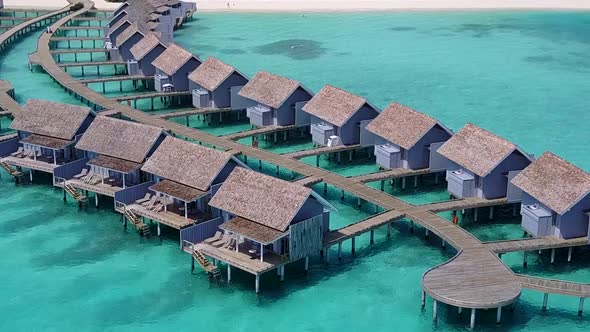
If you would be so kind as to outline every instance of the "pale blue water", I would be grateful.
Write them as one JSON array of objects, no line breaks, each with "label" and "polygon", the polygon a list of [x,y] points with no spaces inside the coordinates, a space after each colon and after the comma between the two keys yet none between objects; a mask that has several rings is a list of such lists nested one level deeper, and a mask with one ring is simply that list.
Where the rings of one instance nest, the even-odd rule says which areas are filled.
[{"label": "pale blue water", "polygon": [[[458,318],[454,308],[441,307],[438,324],[433,324],[430,302],[423,313],[419,306],[421,273],[455,254],[454,249],[441,250],[439,239],[425,240],[419,227],[410,235],[406,222],[397,223],[391,240],[386,242],[384,229],[377,232],[375,248],[368,250],[368,235],[359,238],[357,256],[351,259],[349,243],[344,243],[344,261],[327,265],[313,260],[309,275],[304,275],[302,264],[289,265],[285,282],[281,284],[271,272],[262,278],[262,293],[257,297],[253,291],[254,277],[234,270],[232,286],[211,286],[203,272],[190,273],[189,256],[179,251],[176,232],[166,231],[163,240],[144,240],[123,231],[119,215],[108,209],[109,201],[102,201],[102,209],[79,210],[74,203],[62,203],[60,191],[40,183],[16,187],[4,172],[0,181],[0,281],[1,331],[37,330],[84,331],[181,330],[355,331],[359,330],[450,331],[467,329],[468,315]],[[364,95],[381,107],[394,98],[440,118],[456,130],[468,120],[489,128],[538,154],[548,148],[589,169],[590,158],[583,148],[589,104],[587,100],[590,38],[590,14],[566,13],[489,13],[338,14],[274,15],[266,14],[204,14],[178,33],[177,41],[202,55],[215,55],[251,75],[261,68],[299,79],[315,91],[328,82]],[[577,317],[577,299],[563,296],[550,296],[548,312],[541,313],[542,293],[525,291],[514,313],[505,311],[502,327],[494,325],[495,311],[478,312],[478,330],[563,331],[586,331],[589,325],[587,316]],[[43,73],[27,71],[26,54],[34,50],[38,35],[32,34],[0,57],[0,79],[8,79],[14,85],[20,102],[32,97],[77,103]],[[566,251],[558,251],[556,265],[548,265],[548,255],[529,255],[529,268],[523,271],[521,254],[504,255],[504,261],[517,272],[578,281],[590,282],[590,250],[578,249],[571,264],[565,263]],[[519,238],[522,234],[510,210],[502,209],[491,223],[482,209],[477,224],[467,215],[461,224],[483,240]],[[332,228],[341,227],[372,215],[375,207],[365,203],[359,211],[355,198],[348,195],[341,202],[340,191],[330,186],[326,198],[339,209],[332,214]],[[435,185],[431,177],[423,178],[418,188],[386,185],[384,190],[413,204],[445,200],[444,184]],[[341,164],[322,158],[321,166],[346,176],[375,171],[373,162],[362,157],[349,164],[344,154]],[[205,124],[193,118],[190,125],[217,134],[247,130],[248,123]],[[306,142],[268,144],[264,148],[280,153],[309,148]],[[274,175],[275,167],[263,164],[263,172]],[[279,177],[290,180],[291,173],[281,169]],[[118,86],[110,86],[110,95],[119,95]],[[249,164],[257,169],[257,160],[249,160]],[[321,183],[313,189],[324,192]],[[135,92],[127,85],[125,93]]]}]

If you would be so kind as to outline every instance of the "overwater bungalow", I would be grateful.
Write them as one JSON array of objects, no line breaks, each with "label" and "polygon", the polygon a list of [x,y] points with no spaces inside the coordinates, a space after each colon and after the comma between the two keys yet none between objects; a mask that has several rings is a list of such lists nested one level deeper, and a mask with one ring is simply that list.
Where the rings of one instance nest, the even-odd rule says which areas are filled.
[{"label": "overwater bungalow", "polygon": [[522,203],[521,207],[522,227],[527,233],[533,236],[553,236],[567,239],[588,236],[590,239],[589,224],[590,198],[590,174],[557,156],[547,151],[510,181],[517,187],[522,190]]},{"label": "overwater bungalow", "polygon": [[303,105],[313,97],[312,92],[307,89],[297,81],[269,73],[264,71],[260,71],[237,93],[250,101],[241,101],[242,105],[246,106],[248,116],[252,125],[260,127],[269,126],[280,126],[303,125],[309,124],[309,118],[302,110]]},{"label": "overwater bungalow", "polygon": [[406,168],[415,170],[430,168],[431,151],[435,151],[452,136],[452,131],[435,119],[429,116],[397,103],[393,102],[365,127],[373,135],[374,153],[378,165],[384,169]]},{"label": "overwater bungalow", "polygon": [[314,144],[322,146],[349,145],[360,144],[361,130],[368,122],[376,117],[379,113],[378,109],[365,99],[335,87],[326,84],[303,108],[303,111],[311,115],[311,126],[310,130]]},{"label": "overwater bungalow", "polygon": [[189,81],[188,77],[191,72],[193,72],[202,62],[194,55],[175,44],[170,44],[167,49],[158,56],[152,63],[156,70],[154,77],[155,89],[160,92],[165,91],[189,91]]},{"label": "overwater bungalow", "polygon": [[[151,155],[164,139],[166,135],[161,128],[99,115],[77,143],[76,148],[84,152],[85,159],[73,166],[69,176],[65,178],[66,184],[78,189],[115,198],[115,193],[140,184],[148,180],[145,175],[141,172],[141,168],[146,159]],[[96,202],[98,202],[97,195],[95,195]]]},{"label": "overwater bungalow", "polygon": [[105,36],[105,49],[114,49],[116,41],[117,36],[127,29],[129,27],[133,25],[131,20],[127,18],[122,18],[124,19],[119,20],[108,28],[107,33]]},{"label": "overwater bungalow", "polygon": [[117,35],[114,46],[116,46],[123,61],[127,61],[133,59],[133,56],[131,52],[131,48],[136,44],[142,40],[144,36],[138,29],[137,25],[129,25],[124,31]]},{"label": "overwater bungalow", "polygon": [[[89,108],[35,99],[29,99],[25,105],[23,111],[15,114],[15,118],[9,127],[17,131],[17,138],[0,142],[0,156],[3,164],[19,169],[23,168],[53,174],[55,182],[60,173],[60,170],[84,156],[73,147],[95,118],[95,115]],[[30,176],[32,181],[33,174],[31,171]]]},{"label": "overwater bungalow", "polygon": [[233,67],[213,57],[210,57],[188,76],[189,82],[189,90],[192,91],[193,101],[193,106],[197,108],[223,108],[242,109],[240,103],[235,102],[235,97],[239,91],[248,81],[247,77]]},{"label": "overwater bungalow", "polygon": [[137,75],[152,76],[156,74],[156,70],[152,62],[167,49],[160,41],[157,35],[153,33],[149,33],[130,48],[130,52],[133,57],[127,61],[128,71],[129,75]]},{"label": "overwater bungalow", "polygon": [[181,240],[199,242],[213,235],[220,223],[218,216],[208,205],[212,195],[221,185],[237,165],[244,165],[233,154],[209,148],[183,140],[167,136],[141,169],[150,181],[138,186],[133,190],[115,196],[116,204],[118,209],[126,209],[138,216],[153,220],[176,229],[181,229]]},{"label": "overwater bungalow", "polygon": [[486,199],[507,198],[509,202],[520,202],[520,195],[516,195],[514,190],[509,190],[511,179],[532,162],[533,157],[514,144],[490,132],[471,124],[467,124],[436,151],[451,162],[447,166],[446,177],[448,184],[448,192],[456,198],[477,197]]},{"label": "overwater bungalow", "polygon": [[309,256],[318,254],[322,248],[323,237],[329,230],[329,211],[325,208],[332,206],[308,187],[282,180],[237,166],[209,202],[210,206],[219,209],[224,223],[218,227],[224,232],[193,246],[197,252],[228,264],[228,280],[230,280],[230,265],[256,275],[256,292],[259,292],[259,278],[262,273],[275,269],[284,277],[284,265],[304,258],[307,266]]}]

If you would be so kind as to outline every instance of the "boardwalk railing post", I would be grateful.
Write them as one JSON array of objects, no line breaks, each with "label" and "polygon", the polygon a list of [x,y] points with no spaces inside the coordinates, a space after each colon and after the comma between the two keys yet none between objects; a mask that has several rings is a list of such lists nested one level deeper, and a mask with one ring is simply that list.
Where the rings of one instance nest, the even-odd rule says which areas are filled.
[{"label": "boardwalk railing post", "polygon": [[544,312],[547,308],[548,296],[549,295],[548,293],[544,293],[544,296],[542,309]]},{"label": "boardwalk railing post", "polygon": [[585,298],[584,297],[580,297],[579,306],[578,315],[580,315],[581,316],[583,311],[583,307]]}]

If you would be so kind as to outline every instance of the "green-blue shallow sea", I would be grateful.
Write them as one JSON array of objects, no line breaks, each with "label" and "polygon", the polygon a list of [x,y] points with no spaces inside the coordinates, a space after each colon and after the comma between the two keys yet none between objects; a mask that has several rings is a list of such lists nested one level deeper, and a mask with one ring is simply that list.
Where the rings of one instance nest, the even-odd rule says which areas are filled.
[{"label": "green-blue shallow sea", "polygon": [[[420,310],[420,278],[423,272],[455,255],[454,249],[441,250],[438,238],[424,239],[421,228],[410,234],[407,223],[398,223],[389,242],[383,230],[377,233],[375,247],[368,250],[368,237],[360,237],[356,256],[351,258],[349,242],[344,244],[344,260],[327,265],[315,259],[307,276],[301,263],[289,266],[283,284],[270,272],[262,278],[261,295],[254,295],[254,277],[234,270],[231,286],[210,285],[205,275],[197,270],[191,275],[189,256],[179,250],[176,231],[165,231],[163,239],[140,239],[134,232],[124,233],[119,216],[111,210],[109,200],[101,201],[102,208],[79,210],[74,203],[63,203],[61,191],[51,188],[48,179],[39,177],[36,184],[15,186],[6,173],[0,175],[0,269],[0,331],[40,330],[59,331],[209,330],[214,331],[431,331],[459,331],[468,328],[468,316],[458,317],[454,308],[442,307],[438,323],[433,324],[430,300],[424,312]],[[437,117],[455,130],[469,120],[516,142],[536,155],[550,149],[590,171],[590,156],[587,152],[590,80],[590,13],[515,13],[504,12],[344,14],[203,14],[177,33],[176,41],[203,57],[214,55],[232,64],[250,76],[262,68],[297,79],[316,92],[326,82],[361,94],[382,108],[394,99]],[[477,330],[562,331],[586,331],[590,326],[588,315],[577,317],[578,298],[550,296],[548,312],[541,312],[542,294],[526,290],[514,311],[505,310],[501,327],[495,325],[495,311],[478,312]],[[34,50],[39,30],[0,55],[0,77],[13,83],[20,103],[31,97],[77,103],[42,72],[28,72],[26,55]],[[566,251],[558,251],[556,265],[548,264],[548,255],[530,255],[528,270],[521,267],[521,254],[504,255],[503,260],[517,272],[590,283],[590,250],[577,249],[572,263],[565,263]],[[522,234],[510,209],[500,209],[492,222],[483,217],[475,224],[469,212],[461,222],[481,240],[519,238]],[[356,198],[347,196],[341,203],[339,191],[330,186],[326,198],[339,209],[332,215],[333,229],[360,220],[374,212],[370,204],[356,209]],[[445,200],[444,186],[425,178],[417,189],[386,186],[386,191],[415,204]],[[322,160],[322,166],[348,176],[373,170],[365,160],[344,167]],[[222,124],[210,132],[223,135]],[[228,124],[229,131],[235,131],[236,125]],[[322,184],[314,188],[322,193]]]}]

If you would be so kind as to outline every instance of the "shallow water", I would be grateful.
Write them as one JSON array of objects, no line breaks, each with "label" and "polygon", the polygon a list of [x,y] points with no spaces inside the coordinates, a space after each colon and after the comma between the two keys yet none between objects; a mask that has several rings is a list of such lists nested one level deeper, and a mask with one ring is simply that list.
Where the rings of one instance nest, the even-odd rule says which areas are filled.
[{"label": "shallow water", "polygon": [[[37,330],[184,330],[190,328],[217,330],[279,330],[306,331],[362,330],[457,331],[467,328],[469,316],[458,317],[454,308],[441,306],[439,324],[433,324],[430,300],[425,311],[420,311],[420,277],[424,271],[456,254],[452,247],[442,251],[438,238],[425,239],[419,226],[411,235],[406,222],[397,222],[391,240],[385,240],[385,230],[377,231],[375,248],[368,250],[368,236],[359,237],[356,257],[351,258],[349,241],[344,244],[343,262],[326,264],[313,260],[309,274],[304,276],[302,263],[289,266],[284,284],[270,272],[262,278],[262,293],[257,297],[253,292],[254,277],[234,270],[231,286],[211,286],[203,272],[190,273],[190,257],[179,251],[176,231],[165,231],[163,239],[141,239],[133,232],[124,233],[119,216],[110,209],[108,200],[100,201],[103,208],[79,210],[73,202],[63,203],[61,191],[50,187],[46,178],[34,185],[16,186],[3,172],[0,183],[0,267],[0,310],[6,319],[0,320],[0,331]],[[590,158],[581,148],[588,101],[583,97],[590,83],[582,78],[590,65],[581,59],[578,64],[562,65],[588,49],[588,14],[467,13],[364,14],[250,15],[205,14],[178,33],[177,41],[204,55],[212,54],[234,64],[249,75],[262,68],[300,79],[315,91],[326,81],[365,95],[381,107],[394,98],[438,117],[457,130],[465,121],[475,121],[538,153],[547,147],[590,169]],[[551,295],[547,312],[541,313],[542,293],[525,291],[513,314],[505,309],[502,327],[495,327],[495,311],[478,312],[477,330],[564,331],[588,330],[588,317],[577,317],[577,298]],[[8,79],[15,87],[20,103],[31,97],[77,103],[45,74],[28,72],[26,55],[34,50],[38,35],[32,34],[0,57],[0,79]],[[558,251],[556,265],[548,264],[548,255],[529,254],[529,268],[522,269],[522,254],[507,254],[502,259],[517,272],[590,283],[590,250],[577,249],[572,263],[566,263],[567,251]],[[487,221],[484,208],[476,224],[469,213],[460,223],[483,241],[521,237],[522,233],[509,209],[497,212],[494,222]],[[339,190],[328,186],[327,198],[338,210],[332,213],[331,228],[338,228],[367,217],[376,211],[370,203],[357,208],[355,198],[347,194],[342,202]],[[424,177],[417,188],[386,185],[384,190],[415,205],[447,199],[443,184],[435,185],[431,177]],[[374,165],[365,160],[337,163],[322,157],[321,166],[348,176],[369,172]],[[192,117],[190,125],[219,135],[248,129],[245,123],[207,126]],[[304,142],[290,145],[269,144],[268,149],[280,153],[309,148]],[[557,61],[523,61],[522,56],[541,57],[549,52]],[[264,163],[262,171],[275,176],[275,167]],[[549,128],[558,120],[568,124],[568,128]],[[279,177],[290,180],[291,172],[281,169]],[[249,165],[257,169],[258,162],[249,158]],[[313,188],[322,194],[322,183]],[[517,120],[504,120],[511,113]],[[336,258],[335,247],[329,255]],[[284,43],[284,39],[302,39]]]}]

